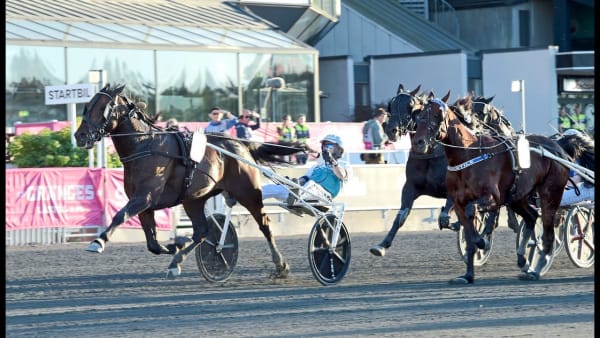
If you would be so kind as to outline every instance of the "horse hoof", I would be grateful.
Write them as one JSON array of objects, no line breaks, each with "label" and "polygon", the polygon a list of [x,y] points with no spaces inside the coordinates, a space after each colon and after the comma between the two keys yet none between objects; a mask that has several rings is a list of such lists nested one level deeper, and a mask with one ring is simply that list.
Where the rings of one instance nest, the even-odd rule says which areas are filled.
[{"label": "horse hoof", "polygon": [[490,250],[491,245],[489,240],[488,239],[484,237],[483,239],[484,241],[484,246],[483,250],[486,251]]},{"label": "horse hoof", "polygon": [[532,281],[538,281],[539,279],[539,275],[534,272],[524,272],[523,274],[519,275],[519,279],[521,280]]},{"label": "horse hoof", "polygon": [[377,256],[381,257],[385,255],[385,248],[379,245],[377,245],[370,248],[370,253],[376,256]]},{"label": "horse hoof", "polygon": [[454,285],[460,285],[473,284],[473,279],[465,276],[459,276],[449,281],[449,284]]},{"label": "horse hoof", "polygon": [[449,225],[450,216],[439,216],[438,220],[438,224],[439,230],[441,230],[445,228],[450,228]]},{"label": "horse hoof", "polygon": [[290,267],[288,263],[286,262],[281,266],[276,268],[276,271],[272,273],[271,278],[276,279],[280,279],[287,278],[288,275],[290,271]]},{"label": "horse hoof", "polygon": [[184,248],[188,243],[192,242],[192,239],[188,237],[182,236],[178,236],[174,239],[174,243],[177,248],[180,249]]},{"label": "horse hoof", "polygon": [[181,275],[181,268],[178,266],[174,268],[168,268],[166,277],[168,278],[166,279],[174,279],[179,276]]},{"label": "horse hoof", "polygon": [[86,251],[90,252],[101,253],[104,251],[104,247],[102,243],[99,241],[97,240],[95,240],[91,242],[86,249]]}]

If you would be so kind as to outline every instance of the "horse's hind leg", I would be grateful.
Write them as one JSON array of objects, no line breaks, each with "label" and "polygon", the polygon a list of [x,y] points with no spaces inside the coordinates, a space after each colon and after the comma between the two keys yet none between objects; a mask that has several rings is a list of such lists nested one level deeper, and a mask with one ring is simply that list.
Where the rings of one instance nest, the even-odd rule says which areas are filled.
[{"label": "horse's hind leg", "polygon": [[[275,264],[275,270],[271,276],[274,278],[286,278],[290,270],[290,266],[284,259],[277,246],[273,235],[270,228],[270,220],[264,210],[262,202],[262,192],[258,188],[253,190],[241,190],[248,192],[243,196],[237,196],[238,201],[249,211],[259,226],[259,229],[263,234],[268,243],[274,264]],[[257,194],[249,193],[252,191],[257,192]]]},{"label": "horse's hind leg", "polygon": [[169,249],[159,243],[156,237],[156,224],[154,216],[155,213],[154,210],[146,210],[138,214],[139,219],[141,223],[146,239],[147,243],[147,247],[149,251],[157,255],[162,254],[173,254],[175,250]]},{"label": "horse's hind leg", "polygon": [[181,266],[191,252],[206,238],[208,231],[208,227],[206,217],[204,210],[206,201],[208,198],[206,196],[198,200],[184,201],[183,204],[184,209],[192,222],[193,231],[192,240],[190,241],[185,241],[176,239],[176,244],[167,246],[175,251],[173,258],[167,270],[167,278],[175,278],[181,274]]}]

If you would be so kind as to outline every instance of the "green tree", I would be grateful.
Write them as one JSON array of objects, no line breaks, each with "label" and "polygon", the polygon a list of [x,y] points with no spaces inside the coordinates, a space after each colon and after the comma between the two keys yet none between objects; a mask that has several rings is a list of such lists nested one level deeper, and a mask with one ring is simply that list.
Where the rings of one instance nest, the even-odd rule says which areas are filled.
[{"label": "green tree", "polygon": [[[73,147],[71,143],[71,133],[70,126],[59,131],[52,132],[48,129],[44,129],[38,134],[25,133],[14,138],[8,145],[8,150],[12,157],[12,163],[20,168],[61,167],[87,167],[89,162],[88,159],[88,151],[78,147]],[[117,154],[109,154],[107,160],[107,168],[123,167],[119,159]]]}]

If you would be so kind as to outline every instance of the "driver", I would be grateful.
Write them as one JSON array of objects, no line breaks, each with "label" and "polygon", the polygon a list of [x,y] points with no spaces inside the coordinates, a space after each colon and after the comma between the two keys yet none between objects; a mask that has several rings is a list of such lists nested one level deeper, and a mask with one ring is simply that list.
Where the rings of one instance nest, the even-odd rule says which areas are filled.
[{"label": "driver", "polygon": [[284,186],[277,184],[267,184],[262,186],[262,193],[263,199],[274,198],[283,201],[287,201],[288,206],[293,206],[297,199],[295,195],[304,196],[309,200],[312,194],[324,197],[331,200],[337,196],[348,179],[351,172],[350,168],[345,161],[339,160],[344,152],[342,140],[339,136],[333,134],[329,134],[320,141],[321,145],[322,155],[317,164],[310,168],[304,175],[297,179],[291,179],[300,185],[311,193],[303,192],[299,194],[297,189],[293,189],[294,195]]}]

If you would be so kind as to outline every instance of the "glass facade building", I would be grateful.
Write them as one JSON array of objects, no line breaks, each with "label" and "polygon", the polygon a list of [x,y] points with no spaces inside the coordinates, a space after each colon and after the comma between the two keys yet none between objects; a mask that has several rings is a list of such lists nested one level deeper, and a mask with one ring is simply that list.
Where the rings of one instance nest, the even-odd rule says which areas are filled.
[{"label": "glass facade building", "polygon": [[[109,3],[92,0],[73,2],[57,0],[50,3],[37,0],[8,0],[6,6],[6,55],[5,66],[6,126],[11,126],[16,122],[40,122],[52,120],[67,120],[67,105],[45,105],[44,87],[68,84],[89,83],[89,71],[102,69],[106,76],[106,82],[112,84],[126,84],[125,93],[130,97],[147,103],[149,113],[161,113],[162,119],[177,118],[180,122],[209,121],[208,113],[211,107],[217,106],[237,114],[244,108],[255,109],[266,121],[280,121],[284,114],[306,114],[308,121],[319,121],[318,100],[318,50],[296,40],[261,20],[230,5],[217,1],[138,1],[135,7],[129,3],[114,1]],[[279,88],[267,87],[267,80],[274,77],[282,78],[286,86]],[[124,11],[125,6],[131,19],[113,15]],[[84,104],[77,104],[77,113],[79,117]]]}]

